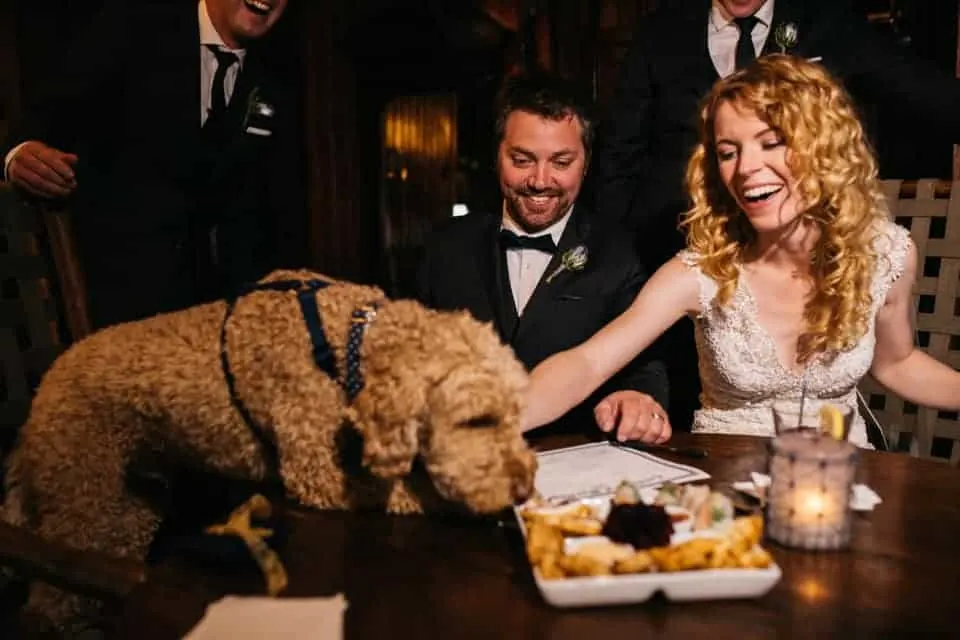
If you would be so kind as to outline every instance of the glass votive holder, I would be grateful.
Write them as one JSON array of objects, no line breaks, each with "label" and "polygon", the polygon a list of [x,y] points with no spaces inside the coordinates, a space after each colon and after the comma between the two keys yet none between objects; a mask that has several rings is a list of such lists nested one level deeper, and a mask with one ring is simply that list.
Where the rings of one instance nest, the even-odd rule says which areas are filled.
[{"label": "glass votive holder", "polygon": [[792,431],[797,431],[810,435],[817,435],[824,431],[824,423],[821,413],[826,406],[830,406],[840,418],[842,433],[833,434],[836,438],[845,440],[849,435],[855,413],[852,407],[836,404],[829,401],[807,398],[803,403],[798,399],[785,399],[774,402],[772,406],[772,415],[775,435],[783,435]]},{"label": "glass votive holder", "polygon": [[769,538],[785,546],[807,549],[838,549],[846,547],[850,543],[852,514],[850,507],[850,498],[858,460],[858,448],[850,443],[827,436],[815,435],[798,431],[791,431],[770,441],[769,471],[770,479],[766,509],[766,531]]}]

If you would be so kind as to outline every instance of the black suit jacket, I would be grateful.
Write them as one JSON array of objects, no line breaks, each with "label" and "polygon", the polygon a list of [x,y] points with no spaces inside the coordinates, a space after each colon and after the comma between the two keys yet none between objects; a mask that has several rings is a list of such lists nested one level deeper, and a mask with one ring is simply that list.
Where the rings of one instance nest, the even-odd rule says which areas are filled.
[{"label": "black suit jacket", "polygon": [[[479,213],[452,219],[434,233],[428,242],[419,275],[420,301],[431,307],[444,310],[465,309],[481,321],[492,322],[501,337],[529,370],[554,353],[579,345],[624,311],[632,302],[647,277],[633,248],[622,232],[593,224],[587,211],[578,204],[558,244],[558,250],[521,316],[517,318],[503,251],[499,245],[500,216]],[[632,362],[588,400],[539,433],[562,431],[589,431],[595,424],[592,412],[597,402],[612,390],[633,389],[650,394],[666,408],[668,399],[665,369],[651,349]],[[581,244],[588,249],[588,262],[580,272],[561,272],[548,284],[545,277],[559,265],[562,252]]]},{"label": "black suit jacket", "polygon": [[[683,183],[685,165],[697,141],[698,103],[719,77],[710,58],[706,39],[711,0],[673,1],[640,20],[620,73],[607,122],[601,131],[594,174],[598,211],[624,224],[635,232],[648,265],[654,267],[667,261],[682,245],[682,235],[676,230],[680,215],[689,206]],[[799,30],[797,44],[787,52],[807,58],[821,58],[822,64],[845,83],[861,107],[872,106],[881,101],[894,102],[922,119],[929,130],[960,142],[960,81],[913,58],[878,36],[866,20],[855,14],[843,0],[776,0],[773,23],[763,53],[780,52],[773,36],[780,25],[791,23]]]},{"label": "black suit jacket", "polygon": [[[217,225],[217,279],[224,289],[257,277],[273,266],[302,264],[305,257],[298,225],[305,217],[300,174],[299,116],[289,84],[254,46],[249,48],[229,106],[227,128],[216,153],[205,153],[200,122],[200,44],[196,2],[110,2],[70,49],[62,69],[35,103],[27,106],[23,117],[0,148],[2,155],[22,141],[34,139],[78,155],[77,189],[70,203],[82,266],[87,278],[95,324],[101,325],[195,304],[211,291],[202,291],[197,272],[198,257],[209,252],[210,226]],[[273,134],[261,137],[245,131],[253,93],[258,101],[274,107],[274,116],[256,123]]]}]

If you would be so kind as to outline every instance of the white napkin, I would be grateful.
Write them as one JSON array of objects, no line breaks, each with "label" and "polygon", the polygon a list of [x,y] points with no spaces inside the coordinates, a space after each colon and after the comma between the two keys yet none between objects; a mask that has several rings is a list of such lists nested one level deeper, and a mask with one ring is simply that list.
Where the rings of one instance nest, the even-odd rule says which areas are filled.
[{"label": "white napkin", "polygon": [[228,596],[209,605],[204,616],[195,628],[185,636],[184,640],[230,640],[286,638],[308,640],[341,640],[343,636],[343,614],[348,604],[341,593],[329,598],[281,598]]},{"label": "white napkin", "polygon": [[[883,499],[871,488],[862,484],[853,484],[851,491],[851,497],[850,508],[855,511],[872,511]],[[736,482],[732,485],[734,489],[756,496],[760,493],[765,494],[770,484],[770,477],[764,474],[752,472],[750,482]]]}]

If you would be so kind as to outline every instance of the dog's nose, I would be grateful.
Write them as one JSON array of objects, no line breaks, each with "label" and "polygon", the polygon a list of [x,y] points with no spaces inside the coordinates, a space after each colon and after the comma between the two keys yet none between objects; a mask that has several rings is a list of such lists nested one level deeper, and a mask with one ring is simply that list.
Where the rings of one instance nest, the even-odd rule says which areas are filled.
[{"label": "dog's nose", "polygon": [[533,492],[530,485],[534,484],[530,482],[520,482],[514,481],[513,486],[513,504],[520,505],[528,500]]},{"label": "dog's nose", "polygon": [[514,499],[516,504],[522,504],[532,495],[534,488],[534,481],[536,465],[532,455],[529,463],[525,464],[524,461],[518,460],[516,472],[512,475],[513,479],[512,486]]}]

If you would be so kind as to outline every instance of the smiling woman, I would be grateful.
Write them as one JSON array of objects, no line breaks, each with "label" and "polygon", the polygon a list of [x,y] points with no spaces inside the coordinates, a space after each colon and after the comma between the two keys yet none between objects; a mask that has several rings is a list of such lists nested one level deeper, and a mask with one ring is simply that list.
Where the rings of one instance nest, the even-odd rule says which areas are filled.
[{"label": "smiling woman", "polygon": [[793,222],[800,213],[795,179],[788,163],[786,145],[782,134],[771,127],[754,113],[734,103],[724,102],[717,110],[715,119],[716,149],[720,178],[755,230],[770,228],[776,229]]},{"label": "smiling woman", "polygon": [[[916,404],[951,410],[960,407],[960,373],[915,349],[910,321],[912,285],[916,275],[916,250],[907,231],[892,221],[877,178],[876,164],[849,96],[821,65],[787,55],[769,55],[716,83],[702,104],[699,142],[688,164],[687,183],[693,205],[686,216],[687,248],[654,274],[627,311],[580,346],[547,359],[532,372],[526,427],[536,426],[588,394],[684,315],[694,318],[702,389],[702,409],[695,413],[693,431],[774,436],[773,403],[827,401],[842,410],[857,411],[856,386],[868,372],[891,391]],[[848,438],[858,445],[869,446],[864,421],[856,414]]]}]

